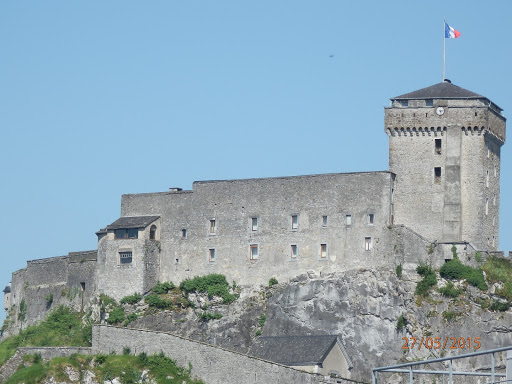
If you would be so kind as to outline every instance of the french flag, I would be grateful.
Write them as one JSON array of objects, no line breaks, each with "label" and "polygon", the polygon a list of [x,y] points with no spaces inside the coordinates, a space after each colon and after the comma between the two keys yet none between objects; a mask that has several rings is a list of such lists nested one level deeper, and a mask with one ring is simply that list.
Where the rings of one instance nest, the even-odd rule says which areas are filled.
[{"label": "french flag", "polygon": [[460,37],[461,33],[458,31],[451,27],[445,22],[445,38],[456,38]]}]

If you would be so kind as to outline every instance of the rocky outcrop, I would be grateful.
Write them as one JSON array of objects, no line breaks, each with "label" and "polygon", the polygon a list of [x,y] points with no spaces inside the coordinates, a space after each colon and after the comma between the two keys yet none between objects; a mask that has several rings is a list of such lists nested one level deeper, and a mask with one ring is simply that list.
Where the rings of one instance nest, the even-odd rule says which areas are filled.
[{"label": "rocky outcrop", "polygon": [[[262,312],[267,316],[261,334],[266,336],[291,335],[339,334],[352,361],[351,378],[370,381],[371,368],[415,360],[433,358],[473,352],[476,348],[475,339],[480,343],[480,350],[490,349],[512,345],[512,312],[494,312],[484,309],[477,303],[478,299],[489,298],[488,294],[461,282],[464,292],[458,299],[447,299],[434,290],[425,299],[414,295],[416,284],[421,278],[414,269],[404,270],[402,278],[397,277],[395,270],[360,269],[347,272],[320,276],[312,272],[302,275],[287,283],[268,288],[242,290],[241,298],[228,306],[220,304],[208,304],[207,311],[223,313],[222,319],[205,322],[199,320],[197,314],[205,311],[199,307],[180,312],[171,311],[149,315],[129,324],[135,328],[143,328],[171,332],[245,353],[258,333]],[[482,358],[473,358],[469,361],[456,363],[461,370],[466,365],[472,369],[486,369],[489,361]],[[397,329],[399,317],[405,321],[403,328]],[[412,346],[412,336],[419,339],[414,348],[403,348]],[[441,344],[436,350],[434,340],[438,336]],[[424,347],[428,337],[431,349]],[[423,336],[424,342],[420,350],[419,342]],[[468,337],[473,345],[468,348]]]}]

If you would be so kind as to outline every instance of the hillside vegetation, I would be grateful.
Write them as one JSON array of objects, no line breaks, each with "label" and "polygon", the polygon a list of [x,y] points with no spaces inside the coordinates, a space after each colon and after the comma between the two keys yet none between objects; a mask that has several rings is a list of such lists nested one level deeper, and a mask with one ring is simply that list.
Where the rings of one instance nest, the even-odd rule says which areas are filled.
[{"label": "hillside vegetation", "polygon": [[9,337],[0,344],[0,366],[4,364],[9,358],[13,356],[18,347],[27,346],[55,347],[60,346],[91,346],[92,338],[92,323],[89,318],[84,318],[83,314],[76,313],[64,306],[61,306],[56,309],[42,322],[36,326],[30,326],[20,332],[18,335]]},{"label": "hillside vegetation", "polygon": [[77,381],[82,382],[86,379],[91,383],[97,383],[110,382],[115,379],[124,384],[133,384],[141,382],[151,382],[159,384],[202,384],[202,381],[194,380],[190,377],[191,366],[186,369],[177,366],[173,360],[162,354],[150,356],[143,354],[137,356],[129,355],[129,351],[125,349],[125,355],[100,355],[96,356],[78,355],[73,355],[69,357],[55,358],[48,362],[43,362],[38,354],[25,356],[24,362],[19,368],[16,373],[7,380],[5,384],[37,384],[45,382],[55,382],[64,383]]}]

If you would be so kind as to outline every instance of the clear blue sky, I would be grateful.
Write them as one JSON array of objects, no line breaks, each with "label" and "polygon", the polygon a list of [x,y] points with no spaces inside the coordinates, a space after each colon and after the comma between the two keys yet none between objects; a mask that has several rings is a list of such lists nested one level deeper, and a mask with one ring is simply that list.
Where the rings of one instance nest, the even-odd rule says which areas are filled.
[{"label": "clear blue sky", "polygon": [[[0,6],[0,81],[1,177],[0,200],[2,247],[0,254],[0,285],[6,286],[14,270],[24,267],[27,260],[63,255],[71,251],[96,249],[95,231],[119,218],[121,193],[165,191],[173,185],[189,190],[194,180],[245,178],[336,172],[387,170],[387,137],[383,129],[383,107],[389,105],[389,98],[440,82],[442,77],[443,17],[463,35],[447,41],[447,76],[457,85],[488,97],[505,110],[505,117],[512,113],[511,28],[512,1],[450,1],[267,1],[179,1],[48,1],[3,1]],[[512,163],[510,143],[502,149],[500,248],[512,251]]]}]

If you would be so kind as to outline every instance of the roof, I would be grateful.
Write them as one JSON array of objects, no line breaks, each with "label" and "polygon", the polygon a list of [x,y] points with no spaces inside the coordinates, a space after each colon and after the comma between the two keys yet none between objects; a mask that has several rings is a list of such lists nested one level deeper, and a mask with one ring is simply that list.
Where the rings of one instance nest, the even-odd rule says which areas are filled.
[{"label": "roof", "polygon": [[316,336],[286,336],[264,337],[259,337],[250,349],[248,354],[255,357],[289,366],[306,365],[314,365],[321,364],[338,340],[338,335],[318,335]]},{"label": "roof", "polygon": [[144,228],[153,222],[160,218],[160,216],[133,216],[129,217],[121,217],[111,224],[107,226],[107,229],[112,230],[116,229],[137,228]]},{"label": "roof", "polygon": [[11,292],[11,285],[10,283],[4,288],[3,292],[6,294]]},{"label": "roof", "polygon": [[447,81],[446,81],[424,88],[399,96],[390,99],[392,100],[409,99],[430,99],[434,98],[449,99],[487,99],[486,97],[460,87],[455,85]]}]

